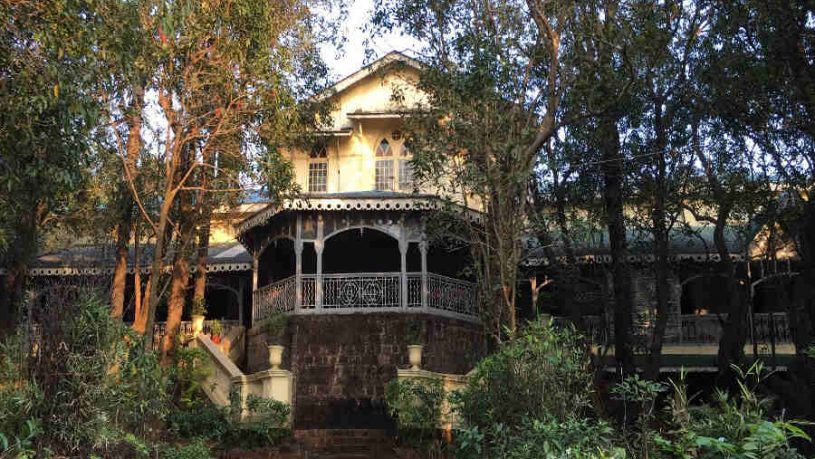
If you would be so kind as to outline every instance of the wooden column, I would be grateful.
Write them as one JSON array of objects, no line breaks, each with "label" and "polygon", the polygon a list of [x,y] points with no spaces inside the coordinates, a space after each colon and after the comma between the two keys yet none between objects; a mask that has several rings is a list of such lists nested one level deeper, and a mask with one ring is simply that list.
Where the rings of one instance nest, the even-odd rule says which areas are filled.
[{"label": "wooden column", "polygon": [[400,284],[401,308],[407,308],[408,296],[408,286],[407,271],[406,260],[408,248],[408,244],[407,240],[403,238],[399,244],[401,259]]},{"label": "wooden column", "polygon": [[303,296],[302,285],[302,252],[303,248],[302,233],[302,217],[298,213],[296,221],[296,234],[294,247],[295,253],[295,272],[296,294],[295,310],[299,310],[302,305]]},{"label": "wooden column", "polygon": [[426,240],[422,240],[419,244],[419,247],[421,255],[421,300],[423,309],[428,307],[428,281],[427,258],[428,245]]},{"label": "wooden column", "polygon": [[[255,314],[255,310],[257,306],[255,303],[255,294],[257,290],[258,286],[259,255],[259,253],[253,253],[252,268],[252,284],[251,307],[251,314],[250,321],[252,321],[251,326],[253,323]],[[242,310],[241,313],[242,316]]]},{"label": "wooden column", "polygon": [[318,309],[322,308],[323,300],[323,296],[322,255],[324,247],[324,227],[322,215],[319,214],[317,224],[317,236],[314,244],[316,255],[316,270],[315,293],[315,308]]}]

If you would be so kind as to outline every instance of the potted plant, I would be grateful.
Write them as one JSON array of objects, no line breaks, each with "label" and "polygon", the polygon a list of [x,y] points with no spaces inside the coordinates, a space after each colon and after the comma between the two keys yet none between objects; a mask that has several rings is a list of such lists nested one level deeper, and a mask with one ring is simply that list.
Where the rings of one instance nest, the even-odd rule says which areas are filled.
[{"label": "potted plant", "polygon": [[285,313],[279,312],[273,312],[264,322],[262,326],[267,336],[267,344],[269,359],[269,363],[272,369],[277,370],[282,363],[282,358],[284,350],[283,340],[288,322],[288,317]]},{"label": "potted plant", "polygon": [[196,336],[203,331],[203,324],[206,312],[206,305],[204,299],[197,299],[193,300],[191,308],[191,318],[192,322],[193,336]]},{"label": "potted plant", "polygon": [[222,336],[223,328],[222,323],[218,320],[212,320],[209,324],[210,334],[212,342],[216,344],[220,344]]},{"label": "potted plant", "polygon": [[414,321],[410,323],[409,322],[406,333],[406,339],[408,343],[408,356],[411,369],[416,370],[420,369],[424,344],[425,340],[424,325],[421,321]]}]

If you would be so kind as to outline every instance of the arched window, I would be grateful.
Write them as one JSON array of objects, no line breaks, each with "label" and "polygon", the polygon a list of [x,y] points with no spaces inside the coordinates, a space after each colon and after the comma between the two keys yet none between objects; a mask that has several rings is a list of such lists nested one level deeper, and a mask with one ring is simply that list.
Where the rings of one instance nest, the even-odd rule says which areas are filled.
[{"label": "arched window", "polygon": [[314,193],[327,192],[327,150],[326,145],[322,142],[317,142],[312,148],[309,155],[308,184],[308,191]]},{"label": "arched window", "polygon": [[375,156],[378,158],[389,158],[387,159],[377,159],[375,163],[375,189],[379,191],[392,191],[394,188],[394,162],[392,159],[393,151],[390,144],[386,139],[382,139],[376,149]]},{"label": "arched window", "polygon": [[413,176],[413,168],[411,162],[412,158],[412,154],[409,141],[405,140],[402,145],[400,155],[398,172],[399,182],[399,189],[403,191],[414,191],[415,187]]},{"label": "arched window", "polygon": [[392,156],[392,149],[390,143],[386,139],[382,139],[377,147],[376,152],[376,157],[388,157]]}]

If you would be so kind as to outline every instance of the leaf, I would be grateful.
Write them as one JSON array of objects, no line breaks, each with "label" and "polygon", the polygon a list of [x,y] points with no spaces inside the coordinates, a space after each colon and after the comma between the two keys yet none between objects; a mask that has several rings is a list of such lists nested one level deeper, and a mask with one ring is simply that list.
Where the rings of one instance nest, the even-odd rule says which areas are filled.
[{"label": "leaf", "polygon": [[57,97],[58,99],[60,90],[59,88],[59,84],[55,84],[53,87],[53,94],[56,99]]}]

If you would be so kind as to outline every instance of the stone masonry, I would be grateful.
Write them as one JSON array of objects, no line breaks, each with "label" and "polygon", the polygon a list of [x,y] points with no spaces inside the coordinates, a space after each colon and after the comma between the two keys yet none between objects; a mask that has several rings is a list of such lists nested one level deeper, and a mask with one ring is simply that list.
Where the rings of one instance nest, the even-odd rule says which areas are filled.
[{"label": "stone masonry", "polygon": [[[294,377],[294,429],[358,428],[390,428],[391,421],[386,414],[384,405],[385,389],[388,382],[396,377],[396,368],[407,368],[407,332],[412,323],[421,323],[425,331],[423,368],[440,373],[464,374],[470,370],[484,353],[481,327],[475,324],[423,314],[378,313],[347,315],[310,315],[292,316],[288,326],[283,367],[291,370]],[[265,333],[251,330],[248,337],[248,371],[253,372],[268,368]]]}]

